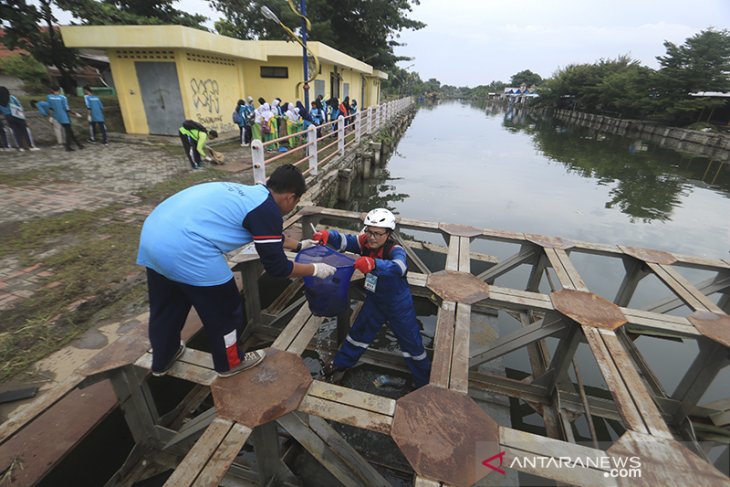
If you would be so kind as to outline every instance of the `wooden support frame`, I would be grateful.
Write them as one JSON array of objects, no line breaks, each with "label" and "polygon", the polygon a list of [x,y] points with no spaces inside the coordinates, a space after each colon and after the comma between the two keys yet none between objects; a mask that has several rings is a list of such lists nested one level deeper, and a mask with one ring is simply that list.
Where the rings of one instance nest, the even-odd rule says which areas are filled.
[{"label": "wooden support frame", "polygon": [[[589,291],[559,239],[483,229],[462,228],[401,218],[399,228],[448,234],[445,270],[469,274],[472,260],[495,264],[477,277],[490,283],[485,297],[474,304],[445,299],[438,309],[432,384],[475,397],[495,393],[524,400],[544,415],[549,435],[573,440],[570,424],[578,414],[588,414],[613,420],[621,419],[633,436],[651,435],[655,440],[671,441],[670,428],[690,415],[727,422],[728,408],[723,403],[700,408],[696,403],[720,369],[727,364],[726,348],[704,338],[687,318],[663,314],[685,302],[690,308],[721,314],[730,306],[729,293],[716,305],[707,295],[730,289],[730,262],[581,242],[571,242],[570,250],[621,258],[627,273],[614,299],[629,323],[617,331],[581,326],[556,316],[551,297],[539,292],[540,279],[548,269],[564,289]],[[219,417],[211,409],[181,427],[181,409],[160,418],[145,387],[146,370],[126,366],[103,372],[112,379],[123,404],[132,414],[131,429],[140,446],[132,452],[132,458],[142,455],[147,445],[164,450],[166,455],[178,455],[199,436],[167,485],[214,485],[227,476],[254,481],[256,473],[232,462],[249,437],[268,460],[261,462],[259,482],[290,482],[294,480],[282,465],[275,423],[269,423],[255,431]],[[390,435],[397,406],[394,400],[314,380],[296,411],[278,420],[283,427],[297,431],[296,439],[318,449],[322,460],[345,485],[386,485],[377,472],[324,421],[329,420]],[[243,273],[249,331],[274,340],[274,347],[297,354],[307,350],[323,319],[313,317],[301,299],[289,304],[299,291],[295,282],[262,314],[257,286],[261,268],[256,255],[239,256],[237,270]],[[701,340],[702,354],[683,378],[673,397],[667,397],[651,370],[624,332],[633,330]],[[613,401],[575,390],[564,380],[577,346],[584,335],[613,396]],[[471,314],[504,310],[516,314],[525,328],[469,353]],[[502,427],[499,434],[502,448],[514,454],[559,455],[603,452]],[[216,378],[210,355],[189,348],[168,375],[201,385],[187,400],[197,400]],[[493,359],[523,347],[531,347],[533,380],[518,381],[473,370],[484,361]],[[655,304],[649,311],[627,307],[647,270],[658,276],[678,297]],[[520,245],[519,252],[497,263],[484,256],[470,253],[473,239],[484,239]],[[599,471],[573,471],[562,469],[547,472],[552,480],[579,485],[616,485]],[[408,274],[411,287],[428,295],[430,274],[443,269],[429,269],[402,235],[396,234],[417,269]],[[494,280],[520,265],[533,266],[525,290],[493,285]],[[716,278],[693,285],[667,262],[719,271]],[[338,210],[311,211],[288,220],[287,225],[328,217],[360,221],[360,214]],[[403,370],[402,358],[396,354],[369,349],[362,361]],[[0,426],[0,431],[12,433],[35,414],[31,410],[22,419]],[[558,348],[549,362],[544,339],[551,336],[561,337]],[[54,397],[61,397],[84,379],[75,376]],[[145,352],[134,364],[148,370],[152,356]],[[443,485],[443,481],[419,478],[414,481],[423,486]],[[176,423],[177,431],[160,425],[169,421]],[[54,396],[48,396],[45,404],[52,404]],[[333,346],[317,342],[319,348]]]}]

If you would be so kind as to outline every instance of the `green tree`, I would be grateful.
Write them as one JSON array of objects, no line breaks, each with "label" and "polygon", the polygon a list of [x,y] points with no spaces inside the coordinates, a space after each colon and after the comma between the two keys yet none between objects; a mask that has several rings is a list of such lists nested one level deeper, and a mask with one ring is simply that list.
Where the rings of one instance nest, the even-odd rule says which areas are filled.
[{"label": "green tree", "polygon": [[[421,22],[408,18],[413,6],[419,4],[420,0],[370,0],[366,2],[359,0],[307,0],[307,16],[312,23],[312,28],[308,35],[309,40],[320,41],[379,69],[386,70],[395,67],[395,62],[409,58],[395,55],[394,48],[401,45],[397,40],[401,31],[407,29],[417,30],[426,26]],[[215,23],[218,33],[241,39],[289,39],[278,25],[263,17],[260,10],[263,5],[268,6],[284,24],[293,29],[301,26],[301,19],[291,9],[287,0],[210,0],[211,5],[224,15],[224,20]]]},{"label": "green tree", "polygon": [[693,122],[707,110],[711,111],[716,106],[723,104],[722,100],[692,97],[692,93],[707,91],[713,92],[730,92],[730,33],[727,29],[718,31],[710,28],[687,39],[683,45],[678,46],[668,41],[664,43],[666,55],[657,57],[661,67],[656,78],[655,95],[660,109],[657,117],[666,122],[677,124],[685,124]]},{"label": "green tree", "polygon": [[29,4],[24,0],[0,0],[0,20],[5,30],[5,34],[0,40],[10,49],[20,48],[28,52],[41,63],[47,66],[55,66],[59,71],[61,78],[61,85],[67,91],[72,90],[75,84],[72,74],[77,62],[75,51],[65,47],[55,26],[56,20],[52,12],[52,0],[39,0],[37,6]]},{"label": "green tree", "polygon": [[44,91],[45,87],[42,83],[48,79],[48,75],[46,67],[30,55],[15,55],[0,59],[0,72],[18,78],[23,81],[24,88],[26,92],[40,93]]},{"label": "green tree", "polygon": [[527,85],[528,87],[532,85],[539,85],[543,80],[540,75],[529,70],[524,70],[513,75],[510,80],[510,85],[519,87],[523,83]]},{"label": "green tree", "polygon": [[620,56],[615,59],[602,59],[593,64],[584,64],[570,65],[560,70],[542,84],[539,90],[541,96],[540,103],[563,108],[573,108],[577,110],[635,117],[644,116],[652,110],[654,105],[650,96],[655,74],[651,69],[643,67],[636,61],[626,56]]},{"label": "green tree", "polygon": [[208,18],[202,15],[192,14],[174,8],[175,0],[56,0],[56,4],[62,9],[70,12],[84,24],[93,25],[146,25],[165,24],[180,25],[207,30],[202,24]]}]

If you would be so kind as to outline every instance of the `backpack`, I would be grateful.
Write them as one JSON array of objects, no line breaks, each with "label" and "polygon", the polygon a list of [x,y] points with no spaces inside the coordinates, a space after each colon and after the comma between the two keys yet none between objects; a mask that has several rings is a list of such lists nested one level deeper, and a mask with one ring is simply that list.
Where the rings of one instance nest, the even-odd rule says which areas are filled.
[{"label": "backpack", "polygon": [[238,125],[242,125],[244,121],[238,109],[237,109],[233,111],[232,116],[232,122]]},{"label": "backpack", "polygon": [[270,134],[271,132],[271,127],[269,121],[262,119],[261,122],[261,130],[262,134]]},{"label": "backpack", "polygon": [[198,130],[196,131],[207,133],[207,129],[201,124],[195,121],[191,120],[185,120],[183,123],[183,128],[187,129],[188,130]]}]

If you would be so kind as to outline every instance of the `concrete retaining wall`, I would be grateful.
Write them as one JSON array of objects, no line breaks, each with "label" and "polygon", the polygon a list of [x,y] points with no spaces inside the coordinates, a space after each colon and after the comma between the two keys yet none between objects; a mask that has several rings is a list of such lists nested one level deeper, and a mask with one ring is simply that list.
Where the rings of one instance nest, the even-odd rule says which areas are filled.
[{"label": "concrete retaining wall", "polygon": [[554,118],[568,123],[587,127],[600,131],[623,136],[637,138],[652,143],[661,147],[707,157],[713,160],[730,161],[730,136],[723,134],[663,126],[644,121],[619,119],[606,116],[568,110],[554,110]]}]

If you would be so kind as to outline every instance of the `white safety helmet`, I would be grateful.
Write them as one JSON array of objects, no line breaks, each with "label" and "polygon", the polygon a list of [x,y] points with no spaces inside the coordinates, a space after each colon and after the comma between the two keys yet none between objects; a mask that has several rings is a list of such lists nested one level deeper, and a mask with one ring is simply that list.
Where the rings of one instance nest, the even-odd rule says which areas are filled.
[{"label": "white safety helmet", "polygon": [[363,223],[367,226],[382,228],[386,228],[394,230],[396,224],[395,217],[392,212],[384,208],[377,208],[370,211],[366,216]]}]

